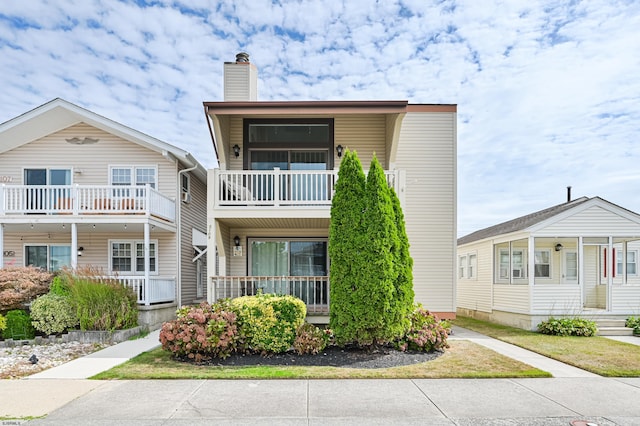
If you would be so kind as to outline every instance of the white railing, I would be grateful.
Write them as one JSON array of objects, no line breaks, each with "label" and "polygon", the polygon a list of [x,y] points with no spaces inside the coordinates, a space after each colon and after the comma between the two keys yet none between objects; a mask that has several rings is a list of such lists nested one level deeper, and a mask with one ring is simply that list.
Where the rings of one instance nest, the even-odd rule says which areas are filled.
[{"label": "white railing", "polygon": [[[330,206],[338,175],[337,171],[330,170],[316,171],[305,171],[283,170],[276,168],[272,170],[244,170],[240,171],[214,170],[215,193],[214,206],[252,205],[259,206]],[[399,180],[397,171],[384,171],[389,185],[399,192]]]},{"label": "white railing", "polygon": [[266,294],[292,295],[301,299],[307,305],[307,314],[329,314],[329,278],[325,276],[217,276],[211,277],[209,291],[213,300],[233,298],[261,293]]},{"label": "white railing", "polygon": [[145,277],[135,276],[119,276],[114,278],[128,287],[132,288],[137,297],[137,304],[148,305],[155,303],[164,303],[175,302],[176,298],[176,279],[172,277],[151,277],[147,286]]},{"label": "white railing", "polygon": [[121,186],[117,185],[105,186],[91,186],[69,185],[61,186],[39,185],[1,185],[0,190],[0,214],[146,214],[156,216],[171,221],[175,221],[175,202],[170,198],[162,194],[149,186]]}]

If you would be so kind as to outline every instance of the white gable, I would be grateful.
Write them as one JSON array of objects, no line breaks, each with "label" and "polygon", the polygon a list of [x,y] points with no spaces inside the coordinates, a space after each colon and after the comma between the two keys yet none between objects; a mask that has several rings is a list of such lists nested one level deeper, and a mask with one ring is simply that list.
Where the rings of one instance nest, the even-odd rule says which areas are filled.
[{"label": "white gable", "polygon": [[536,236],[610,236],[640,236],[640,218],[635,214],[599,199],[594,199],[579,208],[569,211],[534,226],[529,230]]}]

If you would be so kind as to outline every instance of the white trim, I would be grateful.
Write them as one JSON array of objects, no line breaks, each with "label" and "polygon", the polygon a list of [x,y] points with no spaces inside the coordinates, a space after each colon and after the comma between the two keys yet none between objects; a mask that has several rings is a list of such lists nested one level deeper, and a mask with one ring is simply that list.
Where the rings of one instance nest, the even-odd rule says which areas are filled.
[{"label": "white trim", "polygon": [[109,185],[114,185],[112,178],[113,178],[112,173],[114,169],[130,169],[132,173],[131,177],[133,181],[127,185],[138,186],[145,186],[143,185],[138,185],[136,182],[136,171],[139,169],[153,169],[155,174],[155,190],[159,190],[158,187],[159,176],[158,169],[159,169],[157,164],[152,164],[148,165],[142,164],[128,164],[124,165],[114,164],[108,164],[108,177]]},{"label": "white trim", "polygon": [[[144,247],[144,239],[133,239],[120,238],[116,239],[108,239],[108,271],[112,274],[145,276],[145,271],[136,271],[136,261],[137,257],[136,250],[137,249],[136,244],[142,244]],[[132,245],[131,252],[131,261],[132,271],[113,271],[112,266],[112,243],[124,243]],[[155,271],[149,271],[149,274],[155,276],[159,275],[159,246],[157,238],[148,241],[155,246]]]}]

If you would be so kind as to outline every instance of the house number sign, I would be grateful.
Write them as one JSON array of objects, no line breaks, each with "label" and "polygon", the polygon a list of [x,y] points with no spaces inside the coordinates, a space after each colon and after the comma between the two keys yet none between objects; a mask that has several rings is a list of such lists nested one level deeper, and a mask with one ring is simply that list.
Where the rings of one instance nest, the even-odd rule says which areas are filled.
[{"label": "house number sign", "polygon": [[13,178],[12,176],[8,176],[4,175],[5,176],[0,176],[0,182],[5,183],[9,183],[13,182]]}]

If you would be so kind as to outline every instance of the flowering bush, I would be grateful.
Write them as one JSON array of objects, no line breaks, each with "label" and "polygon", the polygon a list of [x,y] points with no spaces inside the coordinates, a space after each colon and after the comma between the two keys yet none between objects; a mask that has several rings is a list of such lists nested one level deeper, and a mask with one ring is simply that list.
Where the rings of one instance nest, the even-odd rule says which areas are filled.
[{"label": "flowering bush", "polygon": [[204,302],[198,306],[180,308],[177,312],[177,319],[163,324],[160,334],[160,340],[163,349],[171,352],[177,357],[186,357],[198,362],[211,357],[225,358],[243,347],[243,339],[239,328],[236,314],[228,301],[220,301],[212,306]]},{"label": "flowering bush", "polygon": [[255,296],[246,296],[234,299],[230,302],[236,309],[242,323],[243,332],[247,337],[248,349],[255,352],[272,353],[280,353],[289,350],[293,344],[296,336],[296,331],[304,322],[306,315],[306,306],[302,300],[289,295],[281,296],[270,294],[259,294]]},{"label": "flowering bush", "polygon": [[410,350],[424,352],[430,352],[436,350],[441,350],[449,347],[447,340],[449,332],[449,325],[445,322],[440,322],[436,315],[431,313],[418,304],[415,308],[411,316],[411,327],[404,337],[397,342],[397,348],[403,351]]},{"label": "flowering bush", "polygon": [[0,269],[0,311],[2,312],[14,309],[22,309],[25,305],[33,300],[37,297],[48,292],[53,277],[52,273],[31,266],[29,267],[7,267]]},{"label": "flowering bush", "polygon": [[57,294],[49,293],[38,297],[31,305],[31,316],[32,324],[35,329],[48,335],[61,333],[66,330],[77,326],[79,322],[72,304],[69,298]]},{"label": "flowering bush", "polygon": [[326,348],[330,341],[331,337],[331,330],[327,329],[321,329],[314,325],[309,323],[305,323],[297,329],[296,336],[293,346],[295,351],[300,355],[307,354],[317,354]]},{"label": "flowering bush", "polygon": [[7,323],[6,318],[2,315],[0,313],[0,333],[2,333],[2,331],[6,329],[7,325]]},{"label": "flowering bush", "polygon": [[541,322],[537,327],[539,332],[543,334],[563,336],[582,336],[587,337],[594,336],[597,332],[596,322],[581,318],[562,318],[558,319],[551,317],[549,320]]}]

